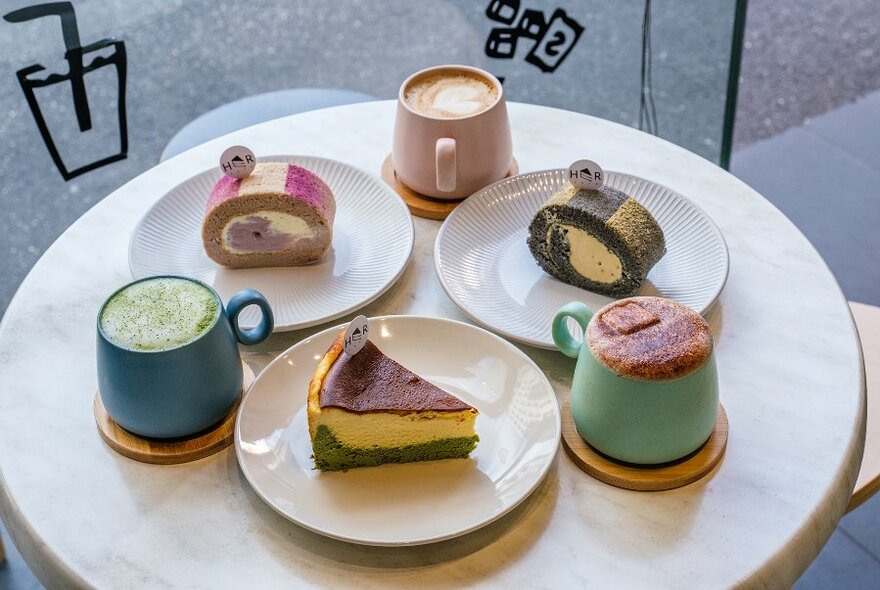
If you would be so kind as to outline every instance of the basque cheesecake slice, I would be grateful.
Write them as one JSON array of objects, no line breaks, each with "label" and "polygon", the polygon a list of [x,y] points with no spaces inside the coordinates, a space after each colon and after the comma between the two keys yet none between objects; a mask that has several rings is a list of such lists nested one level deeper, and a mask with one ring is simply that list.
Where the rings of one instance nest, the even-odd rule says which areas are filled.
[{"label": "basque cheesecake slice", "polygon": [[370,341],[356,354],[350,355],[343,351],[343,332],[338,337],[320,361],[311,379],[308,394],[308,421],[316,469],[324,471],[335,471],[384,464],[467,457],[479,440],[473,428],[478,410],[418,376],[384,354]]}]

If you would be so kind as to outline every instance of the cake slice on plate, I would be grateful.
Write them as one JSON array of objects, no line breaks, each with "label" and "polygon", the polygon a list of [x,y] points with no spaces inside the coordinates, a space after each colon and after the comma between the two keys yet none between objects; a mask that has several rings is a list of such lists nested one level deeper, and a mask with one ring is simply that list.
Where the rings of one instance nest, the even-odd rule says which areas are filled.
[{"label": "cake slice on plate", "polygon": [[335,197],[326,183],[311,171],[297,165],[278,162],[257,163],[252,174],[240,179],[224,175],[214,186],[208,198],[202,229],[202,238],[205,251],[210,258],[221,265],[233,268],[306,265],[317,262],[331,246],[332,230],[336,208]]},{"label": "cake slice on plate", "polygon": [[596,190],[580,189],[566,183],[538,210],[529,227],[528,246],[539,266],[547,273],[566,283],[591,291],[613,297],[629,296],[639,289],[650,270],[666,252],[665,238],[662,229],[647,209],[637,201],[623,192],[605,185]]},{"label": "cake slice on plate", "polygon": [[418,376],[384,354],[370,341],[356,354],[350,355],[343,351],[343,332],[338,337],[320,361],[311,379],[308,394],[308,421],[316,469],[324,471],[335,471],[384,464],[467,457],[479,440],[473,427],[478,411],[473,407]]}]

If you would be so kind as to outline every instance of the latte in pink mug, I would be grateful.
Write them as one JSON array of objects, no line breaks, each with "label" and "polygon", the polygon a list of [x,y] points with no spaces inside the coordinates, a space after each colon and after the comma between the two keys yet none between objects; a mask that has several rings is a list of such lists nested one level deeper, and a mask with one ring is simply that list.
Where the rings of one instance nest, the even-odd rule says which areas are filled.
[{"label": "latte in pink mug", "polygon": [[494,76],[478,68],[460,65],[443,65],[422,70],[410,76],[400,87],[394,133],[392,159],[398,179],[414,191],[437,199],[461,199],[506,176],[513,162],[512,147],[509,122],[501,84]]}]

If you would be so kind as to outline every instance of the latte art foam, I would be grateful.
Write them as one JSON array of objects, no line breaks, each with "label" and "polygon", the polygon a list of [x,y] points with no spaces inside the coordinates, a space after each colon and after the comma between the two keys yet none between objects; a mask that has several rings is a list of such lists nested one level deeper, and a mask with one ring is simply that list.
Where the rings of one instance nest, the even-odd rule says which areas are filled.
[{"label": "latte art foam", "polygon": [[211,292],[200,285],[187,280],[172,278],[155,278],[136,283],[115,294],[105,305],[100,318],[101,328],[106,336],[117,345],[131,350],[156,351],[179,347],[195,340],[213,326],[219,312],[219,305]]},{"label": "latte art foam", "polygon": [[405,91],[404,98],[407,104],[416,111],[427,116],[447,119],[460,118],[476,114],[489,109],[498,99],[498,94],[494,86],[482,77],[456,72],[436,74],[415,80]]}]

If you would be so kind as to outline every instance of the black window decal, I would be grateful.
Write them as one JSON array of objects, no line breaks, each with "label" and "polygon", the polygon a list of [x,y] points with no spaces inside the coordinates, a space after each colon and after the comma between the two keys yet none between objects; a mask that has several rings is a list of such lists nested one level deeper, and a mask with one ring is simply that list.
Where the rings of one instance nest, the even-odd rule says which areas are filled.
[{"label": "black window decal", "polygon": [[561,65],[574,47],[584,30],[583,26],[577,21],[569,16],[562,8],[557,8],[548,20],[542,11],[525,9],[520,16],[519,21],[514,22],[520,11],[520,0],[490,0],[486,10],[486,17],[509,26],[492,28],[485,44],[485,53],[489,58],[504,59],[513,59],[519,40],[524,38],[535,42],[524,60],[547,73],[552,73]]},{"label": "black window decal", "polygon": [[[85,46],[81,45],[75,13],[71,2],[55,2],[25,7],[5,14],[3,18],[10,23],[20,23],[47,16],[60,16],[68,70],[66,74],[45,72],[44,65],[34,64],[18,71],[17,76],[29,107],[52,159],[65,181],[87,172],[127,157],[128,142],[125,103],[126,69],[126,54],[124,42],[113,39],[103,39]],[[84,133],[92,129],[92,119],[86,89],[86,74],[104,67],[115,67],[118,81],[118,103],[117,107],[120,150],[116,153],[70,170],[63,161],[41,110],[35,89],[58,84],[70,84],[73,104],[79,130]],[[87,65],[84,60],[91,54],[97,54]],[[95,53],[109,48],[113,50],[109,53]]]},{"label": "black window decal", "polygon": [[[556,8],[548,20],[540,10],[524,9],[517,22],[521,7],[520,0],[490,0],[485,15],[490,19],[508,26],[494,28],[489,32],[484,51],[488,57],[496,59],[513,59],[520,39],[534,40],[534,44],[524,59],[546,73],[552,73],[561,65],[579,40],[584,28],[579,22],[571,17],[561,8]],[[653,90],[652,71],[653,59],[651,45],[651,0],[645,0],[642,24],[642,42],[640,76],[640,100],[638,128],[657,135],[659,131]]]}]

